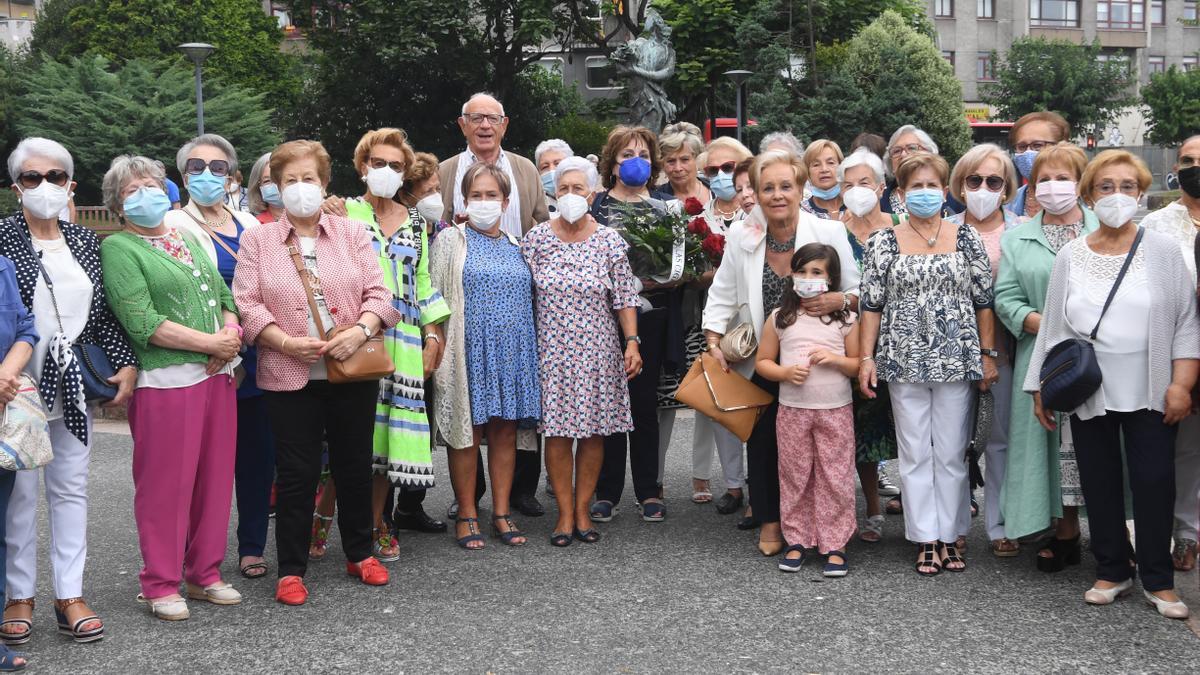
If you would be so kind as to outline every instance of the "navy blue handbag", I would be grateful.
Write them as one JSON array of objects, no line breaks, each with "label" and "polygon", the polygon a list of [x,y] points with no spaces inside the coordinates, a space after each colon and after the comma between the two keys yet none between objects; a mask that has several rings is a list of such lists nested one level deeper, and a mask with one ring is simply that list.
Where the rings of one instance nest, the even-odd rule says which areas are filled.
[{"label": "navy blue handbag", "polygon": [[1102,376],[1093,345],[1101,322],[1115,296],[1142,239],[1145,230],[1139,228],[1129,251],[1108,295],[1099,317],[1087,339],[1071,338],[1056,344],[1046,355],[1039,374],[1041,399],[1043,408],[1064,413],[1070,413],[1084,404],[1102,385]]}]

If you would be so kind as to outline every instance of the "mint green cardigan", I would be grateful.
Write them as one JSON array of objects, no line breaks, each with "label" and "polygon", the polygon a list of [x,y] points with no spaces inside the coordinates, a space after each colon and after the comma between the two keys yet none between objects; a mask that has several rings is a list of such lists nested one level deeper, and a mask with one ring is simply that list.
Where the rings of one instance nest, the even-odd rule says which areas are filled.
[{"label": "mint green cardigan", "polygon": [[131,233],[119,232],[106,237],[100,248],[104,285],[110,307],[127,334],[143,370],[151,370],[173,365],[208,362],[209,354],[161,347],[150,343],[150,338],[162,323],[168,320],[205,333],[214,333],[223,325],[221,309],[237,312],[232,295],[205,249],[187,232],[180,232],[191,254],[195,268],[186,265]]}]

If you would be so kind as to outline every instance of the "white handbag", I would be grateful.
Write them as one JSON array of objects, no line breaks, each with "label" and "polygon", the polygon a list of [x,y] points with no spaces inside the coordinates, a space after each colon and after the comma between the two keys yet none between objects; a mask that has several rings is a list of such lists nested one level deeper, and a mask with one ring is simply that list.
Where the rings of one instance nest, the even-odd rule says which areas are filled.
[{"label": "white handbag", "polygon": [[[739,322],[734,328],[727,331],[719,341],[719,347],[727,363],[737,363],[749,358],[756,352],[758,345],[753,326],[749,320]],[[747,306],[743,304],[739,308],[738,318],[741,318],[741,311]]]},{"label": "white handbag", "polygon": [[17,396],[4,407],[3,422],[0,428],[0,470],[14,471],[36,469],[49,463],[54,459],[51,445],[46,411],[37,386],[29,375],[22,374]]}]

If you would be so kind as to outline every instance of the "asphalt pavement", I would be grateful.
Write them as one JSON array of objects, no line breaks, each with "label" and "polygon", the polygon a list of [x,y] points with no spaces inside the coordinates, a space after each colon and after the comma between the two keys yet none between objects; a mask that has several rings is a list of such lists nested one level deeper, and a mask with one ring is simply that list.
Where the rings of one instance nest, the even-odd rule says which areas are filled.
[{"label": "asphalt pavement", "polygon": [[[680,415],[667,464],[667,521],[651,525],[635,517],[631,487],[600,543],[555,549],[548,543],[554,516],[516,519],[531,538],[523,548],[508,548],[490,535],[486,551],[461,551],[449,535],[401,534],[402,559],[390,565],[391,585],[370,589],[346,576],[335,530],[327,558],[312,564],[307,580],[312,596],[306,606],[292,609],[273,602],[274,568],[268,578],[252,581],[238,577],[232,537],[225,575],[246,596],[242,605],[224,608],[192,601],[192,619],[174,624],[155,619],[135,600],[140,560],[133,518],[129,436],[119,433],[98,433],[92,461],[86,598],[105,620],[107,637],[97,644],[77,645],[54,633],[44,517],[35,636],[26,647],[32,672],[222,672],[231,673],[339,671],[405,673],[931,672],[1197,672],[1200,652],[1197,624],[1160,618],[1136,593],[1109,607],[1088,607],[1081,598],[1093,579],[1093,561],[1052,576],[1035,571],[1033,546],[1024,547],[1019,557],[1001,560],[991,556],[979,519],[971,530],[967,572],[924,578],[914,573],[915,550],[903,540],[902,517],[888,517],[882,543],[849,545],[850,575],[827,581],[812,562],[797,574],[783,574],[754,548],[756,535],[734,529],[735,518],[690,502],[691,415]],[[439,486],[428,497],[427,508],[444,517],[450,495],[443,454],[437,457]],[[1195,612],[1200,613],[1197,573],[1176,576]]]}]

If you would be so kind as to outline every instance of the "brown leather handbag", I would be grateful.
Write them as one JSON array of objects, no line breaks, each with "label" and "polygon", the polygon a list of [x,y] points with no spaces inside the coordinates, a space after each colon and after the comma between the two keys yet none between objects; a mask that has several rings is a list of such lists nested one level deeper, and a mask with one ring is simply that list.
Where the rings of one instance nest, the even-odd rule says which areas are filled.
[{"label": "brown leather handbag", "polygon": [[675,394],[675,398],[696,411],[709,417],[727,429],[744,442],[748,440],[755,425],[767,407],[775,398],[734,370],[724,371],[713,357],[704,352],[693,364]]},{"label": "brown leather handbag", "polygon": [[[368,338],[349,358],[340,361],[327,354],[324,357],[327,368],[327,378],[330,383],[336,384],[379,380],[394,373],[395,366],[385,347],[382,334],[378,333]],[[309,278],[309,273],[302,259],[298,242],[293,236],[288,243],[289,252],[305,289],[309,308],[319,333],[329,340],[346,330],[361,330],[356,324],[339,326],[335,326],[327,332],[324,327]]]}]

